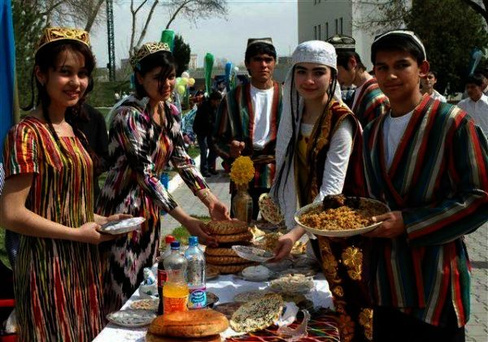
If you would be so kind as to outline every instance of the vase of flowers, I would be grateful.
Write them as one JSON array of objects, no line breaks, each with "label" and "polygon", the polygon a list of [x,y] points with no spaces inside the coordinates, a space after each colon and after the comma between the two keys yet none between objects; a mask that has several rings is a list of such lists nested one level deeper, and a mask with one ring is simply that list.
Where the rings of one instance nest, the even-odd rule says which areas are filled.
[{"label": "vase of flowers", "polygon": [[232,201],[232,208],[235,218],[241,221],[249,223],[251,222],[253,211],[253,201],[248,192],[248,184],[254,177],[255,170],[251,159],[246,156],[240,156],[232,163],[230,175],[231,180],[233,181],[237,188],[237,192]]}]

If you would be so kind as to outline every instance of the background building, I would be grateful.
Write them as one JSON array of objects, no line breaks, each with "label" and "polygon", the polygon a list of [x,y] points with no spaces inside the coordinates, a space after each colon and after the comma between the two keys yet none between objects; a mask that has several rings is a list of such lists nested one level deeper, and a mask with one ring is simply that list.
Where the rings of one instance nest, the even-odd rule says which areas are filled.
[{"label": "background building", "polygon": [[378,29],[370,23],[377,18],[379,6],[386,0],[372,0],[368,1],[352,0],[309,0],[309,1],[298,1],[298,35],[299,43],[309,40],[324,40],[336,34],[341,34],[352,36],[356,41],[356,50],[361,57],[368,70],[372,68],[370,60],[370,48],[374,38],[378,34],[387,30],[386,28]]}]

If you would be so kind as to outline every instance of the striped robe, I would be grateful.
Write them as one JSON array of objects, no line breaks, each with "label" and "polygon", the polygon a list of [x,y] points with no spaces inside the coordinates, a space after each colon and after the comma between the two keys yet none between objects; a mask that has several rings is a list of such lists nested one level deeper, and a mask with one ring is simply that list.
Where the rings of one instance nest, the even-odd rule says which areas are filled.
[{"label": "striped robe", "polygon": [[440,102],[425,95],[415,110],[399,145],[389,171],[385,165],[385,150],[383,144],[383,124],[386,116],[380,117],[365,128],[364,133],[365,146],[364,150],[365,168],[368,190],[371,196],[387,203],[392,211],[401,210],[405,226],[405,234],[394,239],[376,239],[372,250],[376,252],[372,269],[374,299],[378,305],[395,307],[435,326],[444,326],[446,321],[442,317],[449,305],[454,307],[459,327],[463,327],[469,318],[470,263],[462,235],[472,232],[488,220],[488,144],[481,131],[467,114],[457,107]]},{"label": "striped robe", "polygon": [[358,96],[358,98],[353,107],[352,110],[360,122],[363,127],[378,117],[388,112],[389,108],[389,100],[380,89],[375,78],[372,78],[363,85]]},{"label": "striped robe", "polygon": [[[193,193],[208,187],[206,183],[185,150],[179,123],[175,119],[170,130],[167,119],[163,128],[155,123],[148,111],[148,97],[141,100],[131,96],[116,108],[110,126],[109,141],[109,169],[105,183],[99,196],[97,209],[100,215],[108,216],[117,213],[128,213],[135,217],[142,216],[147,220],[141,225],[141,230],[134,231],[115,240],[101,245],[104,286],[104,312],[108,313],[119,309],[137,288],[143,279],[143,268],[152,266],[156,261],[156,255],[159,248],[161,211],[170,212],[179,205],[159,180],[169,160],[173,165],[181,177]],[[166,116],[177,109],[160,102],[160,110],[165,110]]]},{"label": "striped robe", "polygon": [[275,165],[274,161],[276,138],[282,105],[281,100],[281,88],[278,82],[273,83],[274,90],[273,101],[271,113],[272,114],[270,131],[271,139],[264,147],[261,151],[253,151],[254,113],[250,90],[252,85],[248,84],[243,86],[239,86],[228,93],[221,103],[218,111],[213,136],[217,154],[230,164],[233,160],[230,156],[230,141],[235,140],[245,142],[245,148],[241,155],[251,156],[254,159],[260,156],[272,156],[271,162],[255,163],[255,175],[254,180],[250,183],[250,187],[270,188],[275,174]]}]

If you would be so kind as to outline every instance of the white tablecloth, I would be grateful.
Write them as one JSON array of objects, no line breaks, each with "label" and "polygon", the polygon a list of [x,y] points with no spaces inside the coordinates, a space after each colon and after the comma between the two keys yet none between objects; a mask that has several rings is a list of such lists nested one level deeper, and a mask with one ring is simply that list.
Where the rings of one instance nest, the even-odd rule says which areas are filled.
[{"label": "white tablecloth", "polygon": [[[231,275],[222,275],[217,278],[207,283],[207,290],[216,294],[219,298],[219,303],[232,302],[235,295],[239,293],[258,289],[263,290],[269,286],[269,282],[252,282],[246,281],[238,277]],[[96,342],[144,342],[147,329],[147,327],[137,328],[127,328],[118,326],[110,322],[93,341]],[[314,289],[305,296],[311,300],[316,308],[321,307],[332,307],[332,299],[328,284],[322,273],[315,275],[314,282]],[[122,309],[127,309],[132,301],[140,299],[138,289],[123,306]]]}]

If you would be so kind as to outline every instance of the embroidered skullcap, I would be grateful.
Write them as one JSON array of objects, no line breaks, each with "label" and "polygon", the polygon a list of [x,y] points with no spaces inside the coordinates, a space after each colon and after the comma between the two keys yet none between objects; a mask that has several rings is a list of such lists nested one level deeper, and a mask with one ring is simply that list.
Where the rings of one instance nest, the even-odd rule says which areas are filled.
[{"label": "embroidered skullcap", "polygon": [[294,65],[298,63],[315,63],[325,65],[330,67],[337,71],[337,57],[335,49],[331,44],[323,41],[314,40],[305,42],[298,45],[294,52],[292,56],[292,64]]},{"label": "embroidered skullcap", "polygon": [[332,44],[338,53],[342,51],[350,51],[354,52],[355,50],[355,39],[349,36],[343,35],[335,35],[326,40],[328,43]]},{"label": "embroidered skullcap", "polygon": [[272,40],[272,38],[268,37],[264,37],[266,38],[249,38],[247,43],[247,47],[254,44],[261,43],[273,46],[274,47]]},{"label": "embroidered skullcap", "polygon": [[423,60],[427,60],[426,50],[421,40],[417,37],[413,31],[405,30],[393,30],[384,33],[380,35],[376,36],[373,42],[371,50],[372,52],[372,60],[374,63],[375,46],[382,40],[387,37],[401,37],[407,39],[415,45],[422,51],[423,55]]},{"label": "embroidered skullcap", "polygon": [[137,50],[130,60],[131,65],[134,70],[139,69],[139,62],[148,56],[161,51],[167,51],[171,52],[169,44],[165,42],[149,42],[142,45],[140,49]]},{"label": "embroidered skullcap", "polygon": [[35,53],[37,54],[38,51],[45,46],[51,43],[63,40],[68,40],[77,41],[82,43],[89,47],[90,47],[90,41],[88,32],[84,30],[74,28],[62,27],[48,27],[44,29],[37,48]]}]

